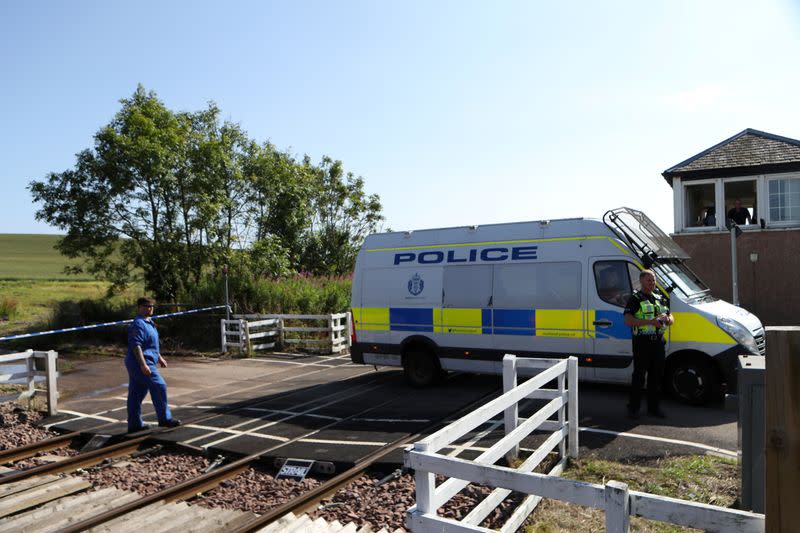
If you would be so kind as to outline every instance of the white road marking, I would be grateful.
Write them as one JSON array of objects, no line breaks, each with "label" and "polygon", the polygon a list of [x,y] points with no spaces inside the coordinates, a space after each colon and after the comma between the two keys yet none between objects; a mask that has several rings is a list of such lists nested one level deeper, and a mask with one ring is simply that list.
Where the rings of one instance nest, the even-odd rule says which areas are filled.
[{"label": "white road marking", "polygon": [[619,432],[594,428],[579,427],[579,431],[584,432],[591,432],[632,438],[683,445],[701,449],[728,457],[736,458],[738,456],[737,452],[695,442],[639,434],[627,432]]}]

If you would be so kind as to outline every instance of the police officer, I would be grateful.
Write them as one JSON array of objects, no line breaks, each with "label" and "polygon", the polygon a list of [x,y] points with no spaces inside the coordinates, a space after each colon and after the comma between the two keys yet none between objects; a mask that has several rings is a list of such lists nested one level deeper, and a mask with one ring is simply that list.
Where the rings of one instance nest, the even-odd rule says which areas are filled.
[{"label": "police officer", "polygon": [[147,296],[137,299],[137,315],[128,329],[128,349],[125,359],[125,364],[129,377],[129,386],[127,403],[128,431],[133,432],[150,428],[143,421],[141,415],[141,403],[149,391],[156,413],[159,426],[172,427],[180,425],[180,421],[172,417],[167,400],[167,385],[156,366],[167,367],[167,361],[160,355],[159,337],[158,332],[151,319],[154,311],[155,300]]},{"label": "police officer", "polygon": [[656,279],[653,270],[642,270],[639,275],[641,290],[633,292],[627,303],[624,313],[624,323],[632,328],[633,372],[628,408],[628,416],[634,419],[638,419],[641,402],[642,390],[647,374],[647,399],[648,413],[659,418],[666,417],[660,407],[661,393],[661,382],[664,374],[665,354],[664,328],[674,323],[674,319],[662,297],[655,291]]}]

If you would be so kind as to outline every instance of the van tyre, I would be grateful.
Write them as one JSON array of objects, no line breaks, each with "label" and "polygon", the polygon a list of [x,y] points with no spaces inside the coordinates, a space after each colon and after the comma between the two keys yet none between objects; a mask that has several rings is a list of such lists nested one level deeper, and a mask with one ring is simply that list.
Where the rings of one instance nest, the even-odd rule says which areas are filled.
[{"label": "van tyre", "polygon": [[721,397],[721,381],[718,371],[709,361],[694,357],[683,357],[668,365],[666,376],[666,389],[675,399],[693,405],[702,405],[707,404]]},{"label": "van tyre", "polygon": [[407,381],[412,387],[418,388],[430,386],[439,380],[442,373],[436,356],[432,352],[416,349],[407,351],[403,359],[403,364],[404,374]]}]

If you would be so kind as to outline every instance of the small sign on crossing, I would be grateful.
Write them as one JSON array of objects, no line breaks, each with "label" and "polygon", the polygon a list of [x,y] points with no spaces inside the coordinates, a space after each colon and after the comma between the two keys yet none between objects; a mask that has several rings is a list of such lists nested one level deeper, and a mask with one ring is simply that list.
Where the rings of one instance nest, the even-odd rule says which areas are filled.
[{"label": "small sign on crossing", "polygon": [[314,460],[292,459],[287,459],[283,464],[274,479],[282,479],[287,478],[294,479],[297,481],[302,481],[310,471],[314,463]]}]

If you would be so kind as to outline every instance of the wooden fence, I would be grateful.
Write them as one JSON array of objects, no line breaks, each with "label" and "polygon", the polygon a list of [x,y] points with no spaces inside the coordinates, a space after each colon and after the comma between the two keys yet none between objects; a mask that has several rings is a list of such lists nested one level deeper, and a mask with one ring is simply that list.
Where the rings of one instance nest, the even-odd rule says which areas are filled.
[{"label": "wooden fence", "polygon": [[[628,532],[630,515],[706,530],[719,531],[764,532],[764,515],[632,491],[623,483],[610,481],[604,485],[575,481],[560,477],[568,456],[576,458],[578,451],[577,360],[527,359],[507,355],[504,359],[504,394],[496,399],[405,450],[405,466],[415,470],[417,504],[407,512],[407,525],[414,533],[478,531],[488,533],[495,531],[478,526],[511,491],[528,494],[501,529],[505,533],[517,530],[543,497],[605,510],[606,531],[612,533]],[[441,454],[440,450],[500,413],[504,412],[506,436],[472,461]],[[495,487],[494,491],[462,520],[458,521],[438,516],[436,511],[470,482]],[[520,441],[536,429],[551,431],[550,436],[517,469],[494,465],[506,453],[514,455]],[[524,421],[516,417],[518,403],[526,397],[550,400],[545,406]],[[533,469],[558,446],[560,459],[548,474],[533,473]],[[518,371],[525,368],[545,369],[521,385],[515,384]],[[436,473],[449,478],[437,488],[434,481]],[[544,384],[557,379],[557,389],[543,389]],[[565,373],[569,389],[563,385]]]},{"label": "wooden fence", "polygon": [[[25,379],[26,389],[19,395],[18,400],[28,400],[29,407],[34,396],[38,394],[46,395],[49,415],[54,415],[58,413],[57,364],[57,351],[35,351],[30,349],[23,352],[4,355],[0,355],[0,364],[4,364],[16,362],[23,362],[26,367],[24,372],[0,374],[0,383],[8,383]],[[45,377],[46,390],[36,388],[36,377]]]},{"label": "wooden fence", "polygon": [[[236,315],[230,320],[221,319],[221,334],[222,350],[225,354],[231,346],[245,352],[250,353],[254,351],[295,346],[318,351],[322,353],[340,353],[349,349],[351,337],[351,325],[349,312],[326,315],[303,315],[281,314],[264,315],[258,314]],[[252,342],[260,339],[264,339],[257,343]]]}]

